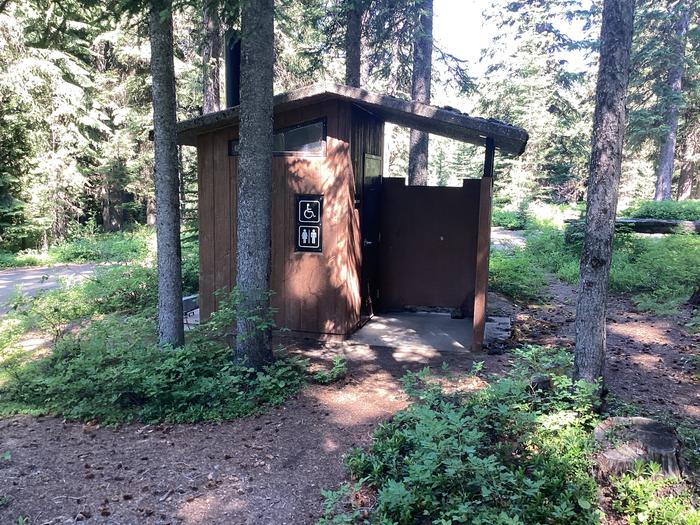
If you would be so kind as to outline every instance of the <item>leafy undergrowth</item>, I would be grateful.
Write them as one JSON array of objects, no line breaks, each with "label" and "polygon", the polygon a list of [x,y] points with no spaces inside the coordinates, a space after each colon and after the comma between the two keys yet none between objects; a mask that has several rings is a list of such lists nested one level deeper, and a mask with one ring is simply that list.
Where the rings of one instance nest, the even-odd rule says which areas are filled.
[{"label": "leafy undergrowth", "polygon": [[[580,232],[570,233],[568,240],[564,234],[565,220],[578,218],[583,210],[578,207],[546,205],[534,202],[526,210],[509,212],[498,220],[504,225],[515,221],[526,226],[527,243],[524,249],[492,250],[490,264],[490,284],[493,289],[522,302],[540,302],[546,298],[545,271],[568,283],[577,284],[579,275],[580,255],[583,238]],[[688,300],[700,281],[700,234],[679,234],[654,237],[618,231],[616,235],[610,277],[610,291],[629,295],[640,310],[661,313],[672,313],[683,303]],[[644,201],[625,211],[627,216],[692,220],[700,220],[700,201],[662,202]]]},{"label": "leafy undergrowth", "polygon": [[347,363],[341,356],[334,356],[332,359],[332,363],[330,369],[325,369],[319,370],[313,373],[312,378],[315,383],[326,385],[340,380],[346,377],[347,373]]},{"label": "leafy undergrowth", "polygon": [[[33,297],[18,295],[9,302],[10,311],[0,318],[0,358],[19,344],[24,334],[31,331],[49,335],[56,342],[70,326],[82,320],[105,314],[119,312],[124,315],[131,315],[156,307],[157,285],[155,270],[151,268],[134,264],[129,266],[97,267],[93,276],[77,283],[65,283],[57,289],[42,292]],[[4,372],[0,366],[0,381]]]},{"label": "leafy undergrowth", "polygon": [[492,289],[506,295],[519,302],[534,303],[542,301],[546,296],[546,284],[544,271],[527,251],[522,249],[504,250],[491,250],[489,265],[489,284]]},{"label": "leafy undergrowth", "polygon": [[527,219],[527,215],[524,210],[511,210],[497,207],[493,209],[492,218],[492,223],[494,226],[501,227],[508,230],[520,230],[525,229]]},{"label": "leafy undergrowth", "polygon": [[[404,389],[414,402],[375,430],[370,450],[352,449],[345,457],[346,468],[354,480],[335,491],[324,491],[324,514],[318,525],[363,524],[418,524],[453,525],[465,523],[481,525],[593,524],[603,520],[594,473],[594,442],[591,431],[599,421],[593,395],[595,388],[583,383],[573,383],[566,373],[571,367],[571,355],[565,351],[531,346],[515,351],[515,366],[503,377],[495,377],[485,389],[474,392],[459,391],[459,378],[435,378],[428,370],[404,376]],[[670,525],[698,525],[699,514],[687,489],[680,480],[660,478],[657,465],[649,464],[611,481],[612,512],[629,524]],[[551,378],[551,388],[538,388],[532,378],[544,374]]]},{"label": "leafy undergrowth", "polygon": [[671,200],[667,201],[641,201],[632,206],[624,211],[623,215],[627,217],[676,220],[695,221],[700,221],[700,200],[694,200],[676,201]]},{"label": "leafy undergrowth", "polygon": [[[326,514],[320,523],[395,523],[400,524],[431,523],[443,525],[462,523],[478,524],[597,523],[600,517],[597,501],[597,487],[591,474],[593,445],[591,431],[594,421],[592,389],[587,384],[574,384],[561,371],[568,366],[568,355],[530,346],[518,353],[518,366],[504,377],[494,380],[485,390],[469,393],[444,388],[444,382],[435,382],[428,371],[405,376],[404,387],[413,403],[375,431],[373,445],[369,451],[353,449],[346,458],[346,467],[360,486],[343,488],[338,492],[327,492]],[[376,503],[369,509],[346,507],[343,494],[360,492],[366,486],[376,494]],[[534,389],[529,382],[533,374],[543,370],[548,371],[552,379],[552,389],[545,391]]]},{"label": "leafy undergrowth", "polygon": [[[670,235],[659,238],[649,238],[634,234],[618,234],[616,236],[610,276],[610,291],[629,294],[639,309],[664,313],[672,312],[681,304],[688,300],[700,280],[700,235]],[[531,233],[526,250],[538,264],[566,282],[573,284],[578,282],[580,245],[565,243],[563,234],[555,229]]]},{"label": "leafy undergrowth", "polygon": [[613,509],[625,518],[630,525],[700,525],[700,510],[694,507],[691,493],[680,486],[674,478],[666,478],[661,475],[659,465],[652,463],[646,464],[637,462],[631,472],[625,474],[613,480],[614,499],[613,504]]},{"label": "leafy undergrowth", "polygon": [[154,239],[154,232],[152,228],[144,227],[139,227],[131,231],[100,234],[87,232],[73,239],[51,247],[47,251],[31,250],[25,250],[18,253],[0,252],[0,268],[27,266],[48,265],[58,263],[107,262],[124,262],[138,260],[142,260],[151,252]]},{"label": "leafy undergrowth", "polygon": [[307,362],[297,358],[282,357],[261,372],[233,360],[231,348],[226,343],[230,336],[227,328],[233,325],[232,317],[241,314],[235,303],[220,309],[210,322],[188,333],[187,344],[177,349],[158,346],[152,310],[145,310],[136,315],[126,316],[122,313],[99,316],[78,331],[61,337],[49,355],[34,357],[21,350],[6,349],[0,352],[0,367],[4,372],[4,380],[0,385],[0,416],[15,413],[52,414],[72,419],[94,420],[107,424],[117,424],[134,421],[151,422],[176,422],[219,421],[258,413],[295,395],[307,379]]},{"label": "leafy undergrowth", "polygon": [[[649,238],[634,234],[618,233],[615,238],[613,259],[610,276],[610,288],[612,292],[629,294],[640,310],[661,313],[671,313],[689,299],[700,279],[700,235],[670,235],[659,238]],[[550,272],[567,283],[574,284],[578,282],[581,243],[565,243],[563,231],[553,228],[542,227],[528,232],[526,248],[507,251],[493,251],[490,267],[493,288],[517,300],[535,302],[544,298],[543,270]]]},{"label": "leafy undergrowth", "polygon": [[[70,325],[85,319],[90,319],[95,316],[119,312],[125,315],[131,315],[155,308],[157,301],[157,279],[156,270],[151,265],[133,263],[127,266],[112,266],[96,267],[92,276],[76,283],[66,282],[57,289],[42,292],[33,297],[18,295],[9,302],[10,311],[0,318],[0,355],[9,348],[16,345],[24,334],[30,331],[45,333],[57,340]],[[198,270],[195,254],[188,253],[183,266],[183,293],[195,293]],[[3,372],[0,368],[0,380]]]}]

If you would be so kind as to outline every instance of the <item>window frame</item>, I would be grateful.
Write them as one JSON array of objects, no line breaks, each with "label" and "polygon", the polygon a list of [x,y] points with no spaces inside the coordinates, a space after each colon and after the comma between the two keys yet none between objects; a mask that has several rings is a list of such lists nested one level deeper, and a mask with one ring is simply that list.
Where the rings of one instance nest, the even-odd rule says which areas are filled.
[{"label": "window frame", "polygon": [[[327,156],[327,117],[323,117],[303,122],[294,125],[281,128],[277,130],[273,130],[273,135],[283,134],[287,132],[319,123],[323,124],[321,147],[321,151],[312,153],[304,151],[298,150],[273,151],[273,157],[297,156],[306,157],[317,157],[321,158]],[[240,139],[233,139],[228,141],[228,156],[239,156],[240,152],[234,151],[234,147],[238,145]],[[274,147],[274,139],[273,141],[273,149]]]}]

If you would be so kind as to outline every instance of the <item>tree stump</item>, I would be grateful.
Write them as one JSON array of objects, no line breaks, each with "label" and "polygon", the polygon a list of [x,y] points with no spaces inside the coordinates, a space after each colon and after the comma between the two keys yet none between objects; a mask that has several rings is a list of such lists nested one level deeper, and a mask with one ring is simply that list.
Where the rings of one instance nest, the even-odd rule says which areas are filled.
[{"label": "tree stump", "polygon": [[679,458],[681,445],[673,428],[648,418],[642,417],[611,417],[600,423],[594,430],[594,438],[600,447],[600,451],[597,455],[598,472],[601,477],[608,477],[612,475],[619,475],[630,471],[636,461],[659,463],[663,475],[681,477],[681,470]]},{"label": "tree stump", "polygon": [[695,291],[691,297],[688,302],[689,305],[700,307],[700,286],[698,286],[698,287]]}]

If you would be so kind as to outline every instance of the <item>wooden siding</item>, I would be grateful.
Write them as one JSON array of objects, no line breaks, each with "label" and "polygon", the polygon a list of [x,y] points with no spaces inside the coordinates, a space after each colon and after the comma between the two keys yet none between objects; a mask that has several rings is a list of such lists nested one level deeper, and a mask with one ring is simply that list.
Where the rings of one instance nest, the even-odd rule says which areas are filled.
[{"label": "wooden siding", "polygon": [[230,291],[235,281],[235,264],[236,230],[234,225],[237,214],[237,191],[236,176],[238,168],[238,158],[220,154],[222,150],[226,153],[230,133],[205,134],[199,138],[198,153],[199,171],[198,175],[199,189],[199,216],[200,228],[199,232],[200,278],[200,315],[205,320],[217,307],[217,300],[214,294],[219,290]]},{"label": "wooden siding", "polygon": [[[326,156],[276,155],[273,159],[272,245],[271,286],[273,291],[272,306],[277,309],[277,326],[295,331],[344,335],[350,333],[359,321],[359,221],[353,205],[354,195],[354,182],[349,149],[350,115],[349,104],[331,101],[298,112],[279,113],[275,117],[275,130],[325,117],[327,121]],[[235,283],[235,245],[238,158],[228,156],[228,141],[238,139],[237,127],[228,128],[198,137],[199,174],[200,236],[200,305],[202,318],[207,319],[217,306],[213,293],[220,288],[231,289]],[[323,253],[295,253],[295,197],[296,193],[323,194]]]}]

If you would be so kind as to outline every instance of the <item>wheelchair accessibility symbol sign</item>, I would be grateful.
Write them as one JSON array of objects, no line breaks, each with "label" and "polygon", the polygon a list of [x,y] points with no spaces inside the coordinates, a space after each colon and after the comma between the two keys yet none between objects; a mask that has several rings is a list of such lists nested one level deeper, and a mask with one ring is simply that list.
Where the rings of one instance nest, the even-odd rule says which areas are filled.
[{"label": "wheelchair accessibility symbol sign", "polygon": [[296,195],[296,242],[295,251],[300,252],[322,252],[322,219],[323,195]]},{"label": "wheelchair accessibility symbol sign", "polygon": [[300,223],[317,224],[321,221],[321,199],[301,199],[300,197],[298,204],[298,220]]}]

